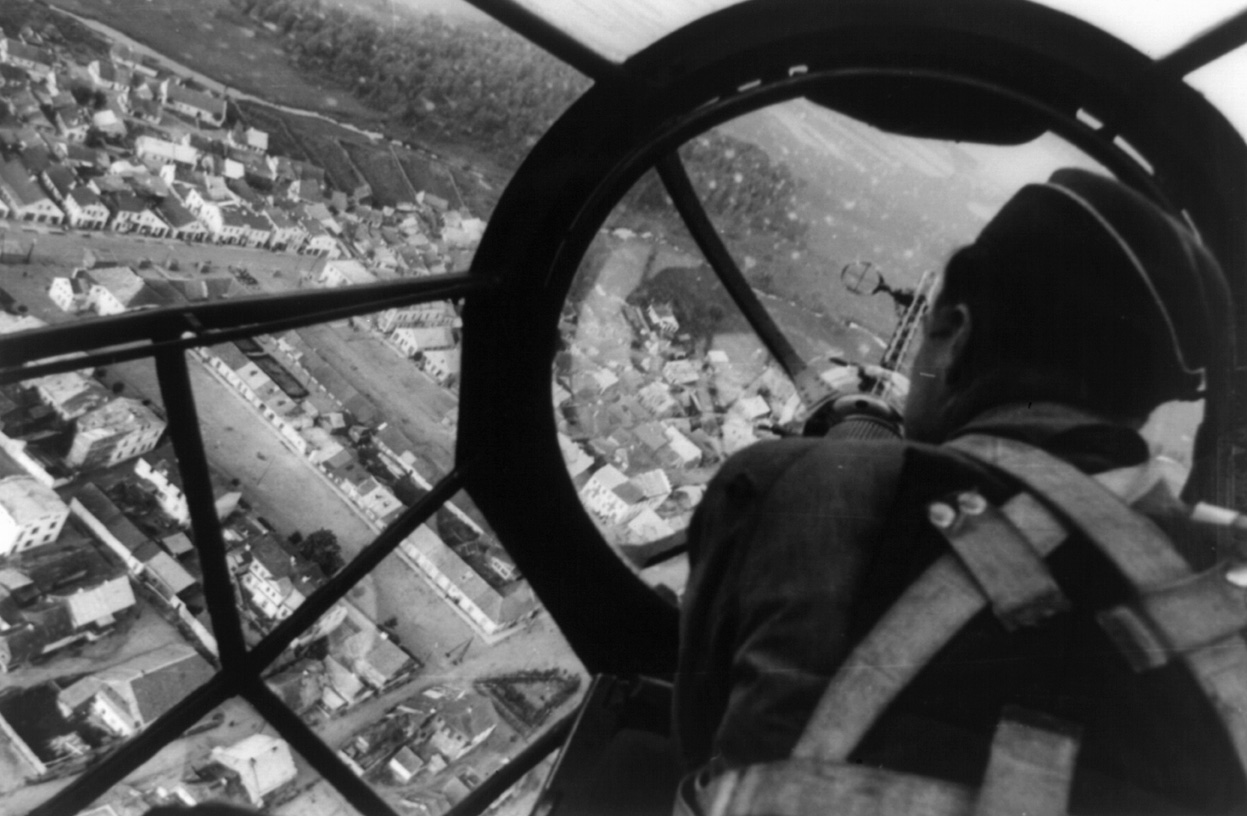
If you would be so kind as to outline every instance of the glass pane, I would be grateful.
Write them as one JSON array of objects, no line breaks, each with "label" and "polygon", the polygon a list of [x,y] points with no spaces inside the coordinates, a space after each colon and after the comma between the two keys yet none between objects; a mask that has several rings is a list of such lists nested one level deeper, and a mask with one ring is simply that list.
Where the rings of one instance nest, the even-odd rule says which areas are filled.
[{"label": "glass pane", "polygon": [[[244,513],[232,520],[226,535],[238,575],[255,573],[244,590],[272,625],[375,537],[426,489],[452,468],[457,408],[458,316],[454,304],[438,302],[209,347],[196,356],[192,373],[209,460],[238,481],[244,493]],[[249,565],[258,558],[268,564],[263,570]]]},{"label": "glass pane", "polygon": [[930,286],[952,251],[972,240],[990,216],[1024,183],[1044,180],[1057,166],[1095,166],[1087,157],[1050,135],[1022,147],[1005,148],[895,136],[801,99],[754,111],[692,141],[682,151],[698,192],[732,252],[774,316],[809,362],[820,356],[860,365],[879,364],[904,370],[905,355],[895,346],[905,339],[897,330],[924,282]]},{"label": "glass pane", "polygon": [[[3,437],[0,441],[0,481],[5,505],[19,521],[0,540],[0,663],[16,685],[90,671],[97,667],[168,646],[214,655],[216,643],[204,601],[201,568],[195,551],[176,457],[164,437],[166,423],[150,360],[44,376],[0,389],[4,402]],[[223,473],[213,473],[219,508],[226,512],[239,500],[238,490]],[[12,326],[12,314],[0,314],[0,324]],[[45,306],[32,299],[33,310],[44,311]]]},{"label": "glass pane", "polygon": [[669,33],[707,14],[734,4],[740,0],[672,0],[597,4],[593,6],[560,4],[549,0],[520,0],[520,4],[613,61],[620,62]]},{"label": "glass pane", "polygon": [[[275,814],[349,815],[357,812],[308,765],[295,746],[286,741],[245,701],[234,697],[220,706],[94,802],[83,814],[98,816],[137,816],[158,805],[184,806],[212,801]],[[64,787],[76,775],[73,769],[91,765],[91,753],[61,758],[54,781],[22,788],[3,801],[7,812],[23,812]],[[84,703],[84,708],[64,721],[70,730],[58,736],[55,744],[64,752],[73,751],[80,741],[73,734],[91,734],[101,728],[99,713],[111,710],[105,703]],[[140,679],[134,683],[140,692],[152,685]]]},{"label": "glass pane", "polygon": [[[103,657],[84,654],[85,663],[49,662],[42,675],[12,676],[0,704],[0,713],[7,727],[0,760],[5,765],[0,803],[5,812],[21,813],[46,800],[122,742],[135,737],[153,721],[210,678],[215,669],[205,656],[184,642],[171,642],[127,655],[128,648]],[[206,760],[211,745],[221,744],[228,737],[240,738],[259,729],[262,723],[246,706],[231,701],[190,730],[196,732],[169,745],[131,776],[128,786],[119,786],[104,799],[115,796],[131,805],[146,796],[176,795],[187,771]],[[187,791],[199,791],[198,785],[189,784]]]},{"label": "glass pane", "polygon": [[1042,4],[1080,18],[1118,37],[1153,58],[1161,57],[1184,44],[1190,39],[1242,10],[1242,4],[1236,0],[1211,0],[1187,7],[1178,6],[1165,0],[1143,0],[1132,5],[1129,13],[1110,0],[1091,2],[1084,0],[1038,0]]},{"label": "glass pane", "polygon": [[680,220],[650,185],[658,183],[652,174],[624,199],[592,245],[577,274],[561,324],[562,349],[556,357],[552,387],[560,444],[570,474],[585,506],[608,542],[637,567],[658,547],[678,541],[713,472],[724,457],[760,438],[773,436],[770,426],[790,420],[797,406],[793,385],[766,352],[681,225]]},{"label": "glass pane", "polygon": [[1192,73],[1186,78],[1188,83],[1212,102],[1226,117],[1239,134],[1247,134],[1247,104],[1244,104],[1243,79],[1247,65],[1247,49],[1240,48]]},{"label": "glass pane", "polygon": [[268,684],[400,812],[421,803],[432,810],[453,803],[508,761],[546,727],[573,709],[587,681],[583,669],[467,496],[460,493],[417,530],[314,625],[265,673]]},{"label": "glass pane", "polygon": [[[801,99],[757,110],[696,137],[681,146],[680,155],[700,200],[749,285],[801,358],[834,392],[873,392],[899,408],[909,387],[905,374],[916,345],[918,319],[949,255],[971,239],[1017,188],[1067,165],[1097,166],[1086,157],[1051,135],[1014,149],[897,137]],[[723,457],[759,439],[799,432],[808,411],[786,373],[771,359],[696,248],[653,172],[626,194],[585,256],[561,321],[563,350],[555,359],[553,397],[565,461],[585,504],[607,539],[638,566],[648,565],[659,550],[677,541],[707,481]],[[680,592],[686,567],[679,559],[644,571],[644,578]]]}]

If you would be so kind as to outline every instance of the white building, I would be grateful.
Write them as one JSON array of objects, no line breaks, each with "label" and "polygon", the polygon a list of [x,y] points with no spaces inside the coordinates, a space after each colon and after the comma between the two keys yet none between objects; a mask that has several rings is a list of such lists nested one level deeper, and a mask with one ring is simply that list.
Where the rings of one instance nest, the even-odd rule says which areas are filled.
[{"label": "white building", "polygon": [[65,212],[70,225],[81,229],[103,229],[107,223],[110,213],[94,190],[88,187],[76,187],[70,191],[62,203]]},{"label": "white building", "polygon": [[97,671],[61,690],[58,695],[58,706],[66,717],[86,709],[96,721],[118,736],[129,736],[144,728],[179,702],[189,693],[203,684],[213,675],[213,669],[191,646],[181,643],[172,643],[128,659],[111,667]]},{"label": "white building", "polygon": [[[182,489],[181,479],[175,463],[154,451],[143,454],[136,459],[134,471],[136,475],[151,484],[162,509],[168,516],[184,526],[190,523],[189,509],[185,494]],[[219,519],[224,519],[236,510],[242,493],[236,490],[223,490],[214,483],[215,508]]]},{"label": "white building", "polygon": [[242,148],[254,151],[262,154],[267,153],[269,144],[269,134],[256,128],[248,127],[242,134],[241,139],[237,139],[234,133],[229,133],[229,139],[230,143]]},{"label": "white building", "polygon": [[[225,229],[223,208],[215,202],[207,201],[202,201],[195,207],[190,207],[188,197],[188,208],[197,215],[200,222],[204,225],[206,234],[219,242],[228,242],[221,239]],[[231,237],[236,237],[238,231],[236,226],[231,225]]]},{"label": "white building", "polygon": [[7,203],[12,218],[42,223],[60,224],[64,218],[64,212],[31,176],[20,159],[13,159],[0,165],[0,195]]},{"label": "white building", "polygon": [[71,421],[106,404],[113,399],[114,395],[98,381],[76,372],[66,372],[37,378],[34,382],[36,392],[40,399],[54,411],[63,421]]},{"label": "white building", "polygon": [[763,397],[756,395],[743,396],[732,406],[731,410],[737,413],[746,420],[757,420],[770,414],[770,406]]},{"label": "white building", "polygon": [[645,508],[630,520],[627,525],[627,540],[631,543],[640,544],[659,540],[675,534],[675,530],[666,520],[661,517],[651,508]]},{"label": "white building", "polygon": [[696,466],[702,458],[702,452],[700,448],[676,428],[667,426],[662,430],[667,438],[669,446],[682,465],[687,467]]},{"label": "white building", "polygon": [[297,251],[302,247],[308,236],[307,230],[300,223],[278,208],[274,207],[269,209],[264,213],[272,225],[272,236],[270,244],[272,249],[280,251]]},{"label": "white building", "polygon": [[659,381],[654,381],[644,386],[637,392],[637,396],[642,405],[657,417],[669,415],[677,411],[679,404],[672,395],[669,386]]},{"label": "white building", "polygon": [[198,162],[200,151],[188,144],[180,144],[163,140],[152,136],[144,135],[135,139],[134,152],[141,159],[146,159],[166,163],[177,163],[192,167]]},{"label": "white building", "polygon": [[70,510],[55,492],[32,477],[25,475],[12,475],[0,479],[0,556],[7,556],[43,544],[53,542],[59,536]]},{"label": "white building", "polygon": [[111,212],[110,229],[126,232],[137,232],[143,235],[162,237],[168,230],[168,225],[150,210],[143,199],[132,193],[121,193],[113,197]]},{"label": "white building", "polygon": [[122,574],[88,588],[82,588],[75,592],[63,596],[73,626],[77,629],[93,625],[102,628],[115,624],[115,614],[133,606],[136,602],[128,575]]},{"label": "white building", "polygon": [[665,364],[662,371],[664,379],[673,384],[688,385],[698,382],[701,377],[701,366],[697,363],[690,360],[674,360]]},{"label": "white building", "polygon": [[[241,245],[246,243],[250,234],[250,228],[248,220],[242,212],[234,208],[226,207],[220,207],[220,229],[214,234],[217,241],[222,244]],[[211,206],[206,204],[200,216],[211,231],[213,223],[206,214]]]},{"label": "white building", "polygon": [[397,346],[408,356],[413,356],[421,352],[454,348],[456,344],[453,332],[449,327],[403,327],[395,329],[391,336]]},{"label": "white building", "polygon": [[128,89],[132,74],[129,69],[107,60],[95,60],[87,64],[87,72],[95,84],[114,91],[124,91]]},{"label": "white building", "polygon": [[646,496],[628,477],[612,465],[605,465],[593,474],[580,490],[580,497],[586,508],[601,521],[610,524],[621,523],[644,507]]},{"label": "white building", "polygon": [[299,563],[274,540],[267,537],[256,540],[247,546],[251,559],[240,580],[251,601],[264,616],[271,620],[280,620],[289,616],[315,590],[315,585],[308,577],[308,572],[313,568],[305,562]]},{"label": "white building", "polygon": [[108,467],[152,450],[157,445],[166,425],[152,410],[139,401],[129,397],[119,396],[110,402],[78,418],[72,443],[65,462],[70,466],[79,469]]},{"label": "white building", "polygon": [[164,87],[164,103],[175,111],[218,127],[224,123],[226,114],[226,104],[224,99],[170,83]]},{"label": "white building", "polygon": [[461,322],[451,303],[446,301],[433,301],[400,308],[389,308],[377,318],[377,327],[383,331],[391,331],[401,327],[416,326],[446,326],[453,327]]},{"label": "white building", "polygon": [[72,277],[59,277],[53,278],[48,291],[49,298],[63,311],[76,314],[90,309],[90,282],[80,275],[76,275]]},{"label": "white building", "polygon": [[500,590],[491,586],[467,563],[445,544],[439,536],[425,525],[420,525],[399,547],[433,583],[486,635],[492,635],[518,623],[525,617],[538,609],[535,597],[526,582],[515,582]]},{"label": "white building", "polygon": [[753,444],[758,441],[751,423],[738,416],[729,414],[723,423],[721,431],[724,450],[729,455]]},{"label": "white building", "polygon": [[449,384],[452,378],[457,378],[461,369],[461,357],[459,348],[426,351],[422,353],[421,366],[423,370],[444,386]]},{"label": "white building", "polygon": [[342,249],[337,238],[315,219],[307,218],[301,222],[304,229],[307,234],[307,238],[298,250],[300,254],[320,256],[331,260],[339,258],[342,253]]},{"label": "white building", "polygon": [[0,38],[0,61],[23,68],[35,76],[41,78],[49,76],[52,72],[55,62],[55,57],[53,52],[27,44],[21,41],[5,38]]},{"label": "white building", "polygon": [[348,259],[326,261],[319,277],[319,282],[329,288],[377,282],[377,278],[359,261]]},{"label": "white building", "polygon": [[664,470],[660,468],[655,469],[639,474],[631,478],[631,483],[637,487],[641,492],[647,505],[651,507],[656,507],[664,501],[671,493],[672,485]]},{"label": "white building", "polygon": [[297,769],[287,743],[276,737],[261,733],[249,736],[234,745],[214,747],[211,752],[212,760],[236,773],[253,806],[261,807],[264,797],[291,781],[297,776]]},{"label": "white building", "polygon": [[559,445],[569,476],[573,479],[593,466],[593,459],[585,452],[583,448],[566,435],[560,432],[557,435]]},{"label": "white building", "polygon": [[143,293],[146,287],[145,280],[127,266],[92,269],[82,274],[92,282],[89,298],[97,313],[103,316],[123,313],[129,309]]}]

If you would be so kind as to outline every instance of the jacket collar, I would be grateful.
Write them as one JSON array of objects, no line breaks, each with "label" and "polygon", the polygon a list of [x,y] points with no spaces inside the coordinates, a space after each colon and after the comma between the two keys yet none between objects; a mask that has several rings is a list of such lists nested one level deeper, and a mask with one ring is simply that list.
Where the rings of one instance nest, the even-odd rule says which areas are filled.
[{"label": "jacket collar", "polygon": [[952,438],[970,433],[995,435],[1031,444],[1063,458],[1079,459],[1084,469],[1112,468],[1142,463],[1150,457],[1147,443],[1134,429],[1083,409],[1059,403],[1034,402],[997,406],[982,412],[953,433]]}]

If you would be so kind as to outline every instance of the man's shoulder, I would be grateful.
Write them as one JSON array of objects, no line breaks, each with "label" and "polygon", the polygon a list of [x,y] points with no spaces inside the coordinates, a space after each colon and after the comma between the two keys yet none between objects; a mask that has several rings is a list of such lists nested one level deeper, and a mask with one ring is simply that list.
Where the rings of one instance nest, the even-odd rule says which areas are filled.
[{"label": "man's shoulder", "polygon": [[792,438],[757,443],[736,453],[727,460],[716,477],[717,482],[726,483],[747,480],[756,493],[765,493],[779,485],[800,485],[804,489],[834,485],[878,489],[899,479],[907,454],[915,447],[926,447],[902,440],[844,440]]}]

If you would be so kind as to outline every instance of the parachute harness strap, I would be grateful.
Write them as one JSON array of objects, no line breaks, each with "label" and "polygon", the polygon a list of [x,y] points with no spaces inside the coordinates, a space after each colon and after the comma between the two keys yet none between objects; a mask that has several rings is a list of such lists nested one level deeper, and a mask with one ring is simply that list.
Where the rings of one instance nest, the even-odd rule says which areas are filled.
[{"label": "parachute harness strap", "polygon": [[1138,597],[1135,603],[1100,614],[1100,622],[1135,668],[1144,670],[1178,658],[1183,661],[1208,696],[1229,735],[1243,769],[1247,769],[1247,643],[1242,636],[1247,627],[1247,594],[1227,580],[1221,569],[1196,575],[1151,520],[1132,510],[1118,495],[1067,463],[1024,443],[987,436],[972,435],[956,439],[950,446],[1011,475],[1040,498],[1105,554],[1134,587]]}]

